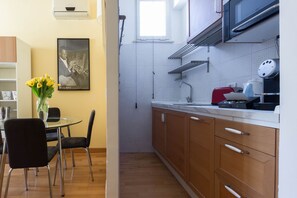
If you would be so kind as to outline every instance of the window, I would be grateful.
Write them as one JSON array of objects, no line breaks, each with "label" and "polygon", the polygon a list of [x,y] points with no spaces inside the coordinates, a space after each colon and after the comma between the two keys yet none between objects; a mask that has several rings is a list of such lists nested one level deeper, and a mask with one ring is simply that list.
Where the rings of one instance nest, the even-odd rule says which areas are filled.
[{"label": "window", "polygon": [[159,40],[165,40],[169,39],[168,26],[169,26],[168,21],[168,5],[167,0],[138,0],[138,28],[137,39],[144,40],[156,39]]}]

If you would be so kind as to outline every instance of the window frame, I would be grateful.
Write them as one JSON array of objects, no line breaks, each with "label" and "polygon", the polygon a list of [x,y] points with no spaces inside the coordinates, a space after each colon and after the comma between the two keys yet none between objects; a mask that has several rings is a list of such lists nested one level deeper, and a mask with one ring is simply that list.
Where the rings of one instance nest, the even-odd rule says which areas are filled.
[{"label": "window frame", "polygon": [[[169,10],[170,4],[169,6],[170,1],[168,0],[136,0],[137,2],[136,8],[137,10],[136,21],[137,19],[137,31],[136,40],[139,41],[168,41],[171,39],[171,35],[170,26],[171,28],[170,21],[170,8]],[[160,1],[165,2],[166,6],[166,35],[164,36],[140,36],[140,1]]]}]

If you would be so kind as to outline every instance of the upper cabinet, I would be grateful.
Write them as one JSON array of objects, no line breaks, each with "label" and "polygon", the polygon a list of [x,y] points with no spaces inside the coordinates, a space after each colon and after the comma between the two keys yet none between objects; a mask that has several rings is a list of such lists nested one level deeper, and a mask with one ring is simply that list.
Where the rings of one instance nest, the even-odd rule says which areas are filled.
[{"label": "upper cabinet", "polygon": [[25,85],[25,82],[31,78],[31,50],[29,46],[25,43],[15,37],[0,37],[0,107],[6,107],[10,118],[32,117],[32,98],[31,89]]},{"label": "upper cabinet", "polygon": [[16,53],[16,37],[0,37],[0,62],[17,62]]},{"label": "upper cabinet", "polygon": [[191,43],[199,45],[211,45],[216,44],[222,40],[221,22],[222,20],[222,0],[189,0],[189,34],[188,43]]}]

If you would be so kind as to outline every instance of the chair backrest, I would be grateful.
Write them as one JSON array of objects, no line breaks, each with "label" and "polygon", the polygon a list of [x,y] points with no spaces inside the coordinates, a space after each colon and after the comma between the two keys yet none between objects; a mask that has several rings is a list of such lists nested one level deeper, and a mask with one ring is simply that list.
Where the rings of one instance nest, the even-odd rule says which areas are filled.
[{"label": "chair backrest", "polygon": [[12,119],[5,121],[4,126],[8,150],[9,164],[11,168],[20,168],[37,167],[46,166],[48,163],[47,142],[46,141],[45,126],[43,121],[39,119],[33,118],[29,118],[27,119]]},{"label": "chair backrest", "polygon": [[60,109],[57,107],[50,107],[48,113],[48,117],[47,122],[54,122],[59,121],[61,114]]},{"label": "chair backrest", "polygon": [[88,126],[87,137],[87,147],[89,147],[91,139],[92,130],[95,116],[95,110],[92,110],[89,120]]}]

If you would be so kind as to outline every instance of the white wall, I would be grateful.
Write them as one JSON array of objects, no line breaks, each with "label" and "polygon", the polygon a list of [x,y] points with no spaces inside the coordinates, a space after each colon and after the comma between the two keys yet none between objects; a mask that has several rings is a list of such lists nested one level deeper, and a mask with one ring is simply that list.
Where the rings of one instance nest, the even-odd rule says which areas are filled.
[{"label": "white wall", "polygon": [[[136,0],[132,1],[128,1],[120,0],[120,14],[126,16],[123,41],[120,51],[120,90],[119,95],[120,101],[119,108],[120,118],[119,122],[120,138],[120,152],[152,152],[151,127],[151,107],[152,95],[159,100],[179,100],[180,94],[176,90],[178,82],[174,81],[175,76],[168,76],[168,71],[173,69],[181,61],[177,60],[168,60],[168,56],[180,48],[181,44],[177,44],[185,39],[183,38],[186,33],[187,28],[183,21],[185,14],[185,9],[173,9],[171,4],[171,20],[172,38],[175,43],[135,43],[136,37]],[[153,91],[153,82],[156,88]],[[138,107],[135,109],[136,102]],[[152,74],[154,70],[155,75]]]},{"label": "white wall", "polygon": [[103,7],[103,11],[104,35],[105,46],[106,60],[106,86],[106,90],[107,112],[106,116],[107,120],[106,135],[107,150],[106,163],[106,175],[105,198],[119,198],[119,136],[118,111],[119,107],[118,102],[118,59],[118,4],[118,0],[104,0]]},{"label": "white wall", "polygon": [[[136,40],[137,24],[136,15],[137,3],[136,5],[137,0],[119,0],[119,13],[126,16],[125,24],[124,29],[124,34],[122,44],[129,44],[135,41]],[[185,41],[185,33],[188,29],[187,27],[187,23],[184,23],[187,11],[187,5],[183,8],[173,8],[173,4],[172,0],[169,0],[170,5],[169,6],[170,11],[171,40],[177,43],[180,43]]]},{"label": "white wall", "polygon": [[[153,95],[160,100],[179,100],[179,92],[176,92],[177,82],[174,81],[175,76],[168,76],[167,71],[173,69],[177,63],[175,60],[169,60],[166,58],[181,46],[181,45],[164,43],[135,43],[131,44],[125,44],[121,47],[120,60],[120,126],[120,152],[152,152],[151,127],[151,103]],[[153,82],[155,84],[155,88],[153,91]],[[136,102],[138,107],[136,109],[135,107]],[[152,74],[154,70],[155,75]]]},{"label": "white wall", "polygon": [[296,188],[297,180],[296,182],[297,174],[297,156],[296,152],[297,130],[296,117],[297,107],[296,103],[297,99],[297,94],[295,85],[297,73],[296,61],[297,31],[295,20],[297,16],[296,8],[297,6],[297,2],[292,0],[287,1],[280,1],[280,14],[281,43],[280,47],[281,51],[281,85],[281,94],[280,98],[281,110],[280,108],[281,116],[280,130],[279,171],[279,198],[296,197],[297,192]]}]

